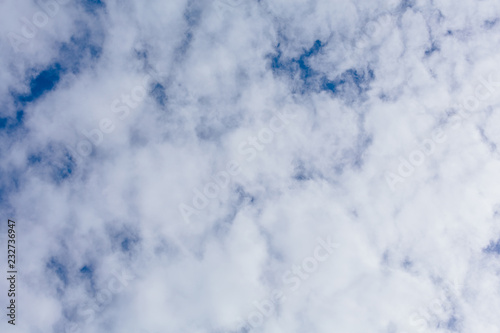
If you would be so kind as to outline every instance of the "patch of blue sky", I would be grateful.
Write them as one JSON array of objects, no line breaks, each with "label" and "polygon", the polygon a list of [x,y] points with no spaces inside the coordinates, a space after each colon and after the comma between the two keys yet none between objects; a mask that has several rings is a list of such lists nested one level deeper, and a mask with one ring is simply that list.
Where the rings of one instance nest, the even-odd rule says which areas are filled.
[{"label": "patch of blue sky", "polygon": [[278,75],[285,75],[292,79],[300,78],[301,82],[300,92],[304,93],[310,90],[315,90],[315,78],[319,75],[309,64],[308,59],[318,54],[324,45],[320,40],[316,40],[310,49],[306,50],[297,58],[285,59],[281,50],[281,42],[277,45],[275,54],[268,57],[271,59],[271,67],[274,73]]},{"label": "patch of blue sky", "polygon": [[374,80],[375,76],[373,70],[369,69],[365,70],[352,69],[348,69],[333,80],[329,80],[325,77],[323,77],[321,90],[328,91],[337,96],[343,99],[347,102],[351,103],[357,100],[362,100],[364,99],[362,95],[370,89],[370,83]]},{"label": "patch of blue sky", "polygon": [[7,170],[1,170],[0,173],[0,181],[1,183],[0,188],[6,193],[12,193],[20,189],[20,187],[22,183],[22,170],[18,169],[9,169]]},{"label": "patch of blue sky", "polygon": [[457,318],[453,315],[448,319],[448,320],[446,324],[446,328],[453,331],[457,331],[458,330],[458,326],[459,322]]},{"label": "patch of blue sky", "polygon": [[484,23],[484,27],[487,29],[491,29],[496,26],[499,20],[500,19],[496,18],[491,20],[486,20]]},{"label": "patch of blue sky", "polygon": [[132,249],[138,241],[138,239],[136,238],[125,237],[121,242],[121,247],[122,251],[127,252],[132,250]]},{"label": "patch of blue sky", "polygon": [[71,37],[69,42],[60,43],[58,46],[59,50],[57,60],[52,63],[45,66],[42,70],[34,68],[30,68],[26,73],[27,80],[29,80],[29,93],[21,94],[13,92],[12,96],[17,104],[23,105],[27,103],[34,102],[49,92],[55,90],[62,76],[70,72],[77,75],[82,69],[82,65],[86,63],[95,63],[100,57],[102,53],[102,46],[95,41],[96,39],[100,41],[100,38],[95,38],[94,34],[88,28],[82,27],[81,32],[77,35]]},{"label": "patch of blue sky", "polygon": [[105,9],[106,5],[104,1],[98,0],[81,0],[80,3],[87,12],[93,14],[97,14],[97,12]]},{"label": "patch of blue sky", "polygon": [[255,198],[254,196],[244,190],[246,189],[240,185],[238,185],[235,190],[235,191],[237,195],[237,203],[236,201],[237,206],[240,206],[246,204],[250,204],[250,205],[254,204]]},{"label": "patch of blue sky", "polygon": [[228,207],[226,213],[215,223],[213,227],[212,232],[219,237],[227,235],[233,222],[241,208],[250,205],[255,205],[256,198],[252,195],[245,191],[244,187],[240,185],[236,185],[233,191],[232,199],[231,203]]},{"label": "patch of blue sky", "polygon": [[405,258],[401,265],[402,265],[402,266],[405,270],[409,270],[413,267],[413,263],[409,258]]},{"label": "patch of blue sky", "polygon": [[48,269],[62,282],[64,286],[67,286],[69,282],[68,274],[68,270],[67,269],[57,258],[53,257],[52,257],[46,265],[47,269]]},{"label": "patch of blue sky", "polygon": [[499,240],[495,242],[493,241],[491,241],[487,247],[483,249],[483,252],[490,254],[500,254],[500,240]]},{"label": "patch of blue sky", "polygon": [[[91,64],[96,62],[99,58],[102,52],[102,46],[94,44],[91,32],[87,29],[83,29],[80,35],[72,37],[69,42],[60,44],[57,60],[41,69],[31,68],[26,72],[27,81],[29,82],[29,92],[25,93],[11,92],[11,95],[17,108],[15,115],[8,116],[0,118],[0,133],[4,132],[7,136],[17,131],[24,128],[25,111],[24,110],[27,104],[36,102],[42,97],[55,90],[62,77],[69,72],[76,74],[82,70],[84,64],[90,60]],[[39,152],[33,155],[28,157],[28,165],[35,167],[45,167],[49,165],[51,169],[50,173],[54,181],[58,183],[66,179],[72,174],[76,161],[68,154],[61,160],[51,160],[51,154]],[[161,101],[162,96],[158,96]],[[5,141],[9,141],[8,136]],[[46,147],[49,151],[51,147]]]},{"label": "patch of blue sky", "polygon": [[400,6],[399,11],[401,12],[405,12],[407,9],[412,8],[415,6],[415,0],[402,0]]},{"label": "patch of blue sky", "polygon": [[88,27],[82,26],[79,34],[72,36],[68,42],[61,43],[59,46],[59,61],[62,65],[63,69],[75,74],[81,72],[85,63],[91,65],[96,62],[97,62],[102,54],[102,44],[103,38],[95,32],[91,31]]},{"label": "patch of blue sky", "polygon": [[286,76],[293,80],[298,81],[298,87],[296,92],[303,94],[309,92],[327,91],[351,101],[357,96],[367,91],[375,76],[373,70],[369,69],[364,70],[352,68],[347,70],[331,81],[328,79],[326,73],[323,73],[312,67],[309,62],[310,59],[321,53],[322,49],[326,44],[317,39],[311,48],[305,50],[299,57],[288,59],[285,58],[281,49],[281,43],[277,45],[275,53],[269,56],[271,69],[277,75],[281,75]]},{"label": "patch of blue sky", "polygon": [[328,85],[328,90],[332,90],[333,93],[338,92],[344,90],[348,87],[355,90],[359,94],[366,92],[369,88],[369,84],[374,78],[374,73],[372,69],[365,70],[349,69],[344,72],[337,78],[335,80],[331,81],[326,80],[324,84]]},{"label": "patch of blue sky", "polygon": [[71,176],[73,172],[74,164],[71,160],[71,156],[66,156],[66,159],[62,161],[57,160],[51,163],[50,162],[51,172],[51,177],[54,182],[58,184],[59,184],[70,177],[72,177]]},{"label": "patch of blue sky", "polygon": [[188,24],[190,28],[196,27],[199,23],[201,19],[202,14],[202,10],[198,3],[194,1],[190,1],[184,13],[184,18]]},{"label": "patch of blue sky", "polygon": [[64,70],[58,62],[57,62],[50,65],[45,69],[37,73],[34,69],[30,69],[29,72],[37,74],[31,75],[30,82],[30,93],[22,95],[13,94],[17,101],[23,104],[28,102],[32,102],[38,99],[42,96],[49,91],[53,90],[59,81]]},{"label": "patch of blue sky", "polygon": [[25,114],[23,110],[17,110],[15,116],[0,117],[0,132],[5,131],[7,135],[11,134],[18,129],[19,129],[23,126]]},{"label": "patch of blue sky", "polygon": [[[6,215],[13,216],[17,213],[15,209],[11,204],[9,198],[15,193],[21,190],[22,188],[24,176],[25,175],[23,170],[18,168],[13,168],[7,165],[0,169],[0,210],[4,212]],[[0,151],[1,156],[3,152]]]},{"label": "patch of blue sky", "polygon": [[295,162],[295,166],[294,170],[293,179],[300,182],[305,181],[307,181],[313,179],[314,177],[313,171],[308,169],[305,164],[304,160],[299,160]]},{"label": "patch of blue sky", "polygon": [[430,48],[425,51],[425,55],[428,56],[429,56],[436,52],[439,52],[440,50],[439,46],[434,42],[433,42]]},{"label": "patch of blue sky", "polygon": [[363,155],[367,149],[372,145],[373,139],[370,135],[366,135],[363,131],[358,138],[357,143],[355,149],[351,152],[352,154],[351,156],[352,166],[356,168],[357,169],[361,169],[363,165],[364,161],[363,160]]},{"label": "patch of blue sky", "polygon": [[183,61],[184,57],[188,51],[193,39],[193,34],[190,30],[188,31],[187,31],[183,39],[180,44],[180,45],[176,50],[176,61],[181,62]]},{"label": "patch of blue sky", "polygon": [[85,282],[86,286],[92,293],[96,293],[96,287],[94,279],[94,268],[90,264],[88,265],[84,265],[79,271],[81,279]]},{"label": "patch of blue sky", "polygon": [[163,107],[165,107],[166,104],[168,99],[166,94],[166,90],[164,86],[160,83],[156,83],[153,87],[150,93],[150,94],[154,99],[157,103],[159,105]]},{"label": "patch of blue sky", "polygon": [[76,162],[71,155],[64,151],[64,148],[57,146],[59,145],[50,144],[42,149],[30,153],[27,158],[27,164],[28,168],[41,170],[39,174],[48,176],[50,181],[56,184],[60,184],[71,176],[76,165]]},{"label": "patch of blue sky", "polygon": [[92,277],[93,273],[93,272],[92,268],[86,265],[80,269],[80,273],[84,276],[89,278]]},{"label": "patch of blue sky", "polygon": [[138,234],[128,227],[124,226],[119,229],[112,228],[109,230],[108,235],[113,245],[114,249],[115,249],[124,253],[130,253],[134,251],[140,242],[140,238]]}]

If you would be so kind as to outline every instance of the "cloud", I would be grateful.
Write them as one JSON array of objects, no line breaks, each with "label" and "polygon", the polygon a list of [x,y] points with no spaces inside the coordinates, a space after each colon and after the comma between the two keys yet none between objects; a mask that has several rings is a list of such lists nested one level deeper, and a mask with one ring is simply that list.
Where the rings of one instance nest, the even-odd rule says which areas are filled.
[{"label": "cloud", "polygon": [[[4,217],[16,220],[19,246],[19,315],[15,330],[3,320],[1,332],[237,332],[239,319],[244,321],[284,285],[283,276],[294,267],[312,267],[318,240],[329,236],[341,245],[285,300],[277,299],[255,332],[295,331],[396,332],[498,332],[498,315],[498,185],[499,155],[497,74],[500,5],[493,1],[281,1],[121,1],[43,1],[3,2],[0,89],[0,206]],[[5,236],[7,227],[1,223],[0,234]]]}]

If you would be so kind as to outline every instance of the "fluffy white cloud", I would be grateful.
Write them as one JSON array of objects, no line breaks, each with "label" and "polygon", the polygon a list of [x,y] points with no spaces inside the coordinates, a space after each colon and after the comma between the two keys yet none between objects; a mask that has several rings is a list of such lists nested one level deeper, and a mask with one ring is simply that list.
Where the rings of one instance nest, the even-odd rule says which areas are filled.
[{"label": "fluffy white cloud", "polygon": [[[277,332],[498,332],[500,229],[498,225],[499,134],[500,75],[498,50],[500,5],[492,0],[479,1],[266,1],[215,0],[207,2],[179,1],[27,1],[0,2],[2,35],[0,87],[0,194],[3,217],[16,220],[18,237],[18,315],[15,328],[2,319],[2,332]],[[324,261],[319,260],[322,242],[338,243]],[[2,243],[6,243],[7,228],[2,222]],[[0,289],[9,289],[5,278]],[[3,291],[2,304],[9,302]]]}]

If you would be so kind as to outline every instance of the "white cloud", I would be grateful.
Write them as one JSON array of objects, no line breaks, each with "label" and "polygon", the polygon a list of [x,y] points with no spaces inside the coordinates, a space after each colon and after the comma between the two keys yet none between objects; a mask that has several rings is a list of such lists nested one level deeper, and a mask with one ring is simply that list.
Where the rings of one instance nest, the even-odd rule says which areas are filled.
[{"label": "white cloud", "polygon": [[[330,236],[341,245],[286,301],[280,300],[255,332],[309,331],[381,332],[498,332],[498,315],[498,195],[498,89],[479,88],[484,80],[497,81],[499,6],[495,1],[280,1],[150,1],[72,1],[59,5],[59,9],[17,53],[9,41],[9,32],[22,34],[22,20],[42,10],[34,1],[2,2],[0,110],[0,198],[4,219],[13,218],[18,224],[19,254],[19,318],[15,329],[2,320],[1,332],[175,332],[234,332],[239,318],[245,320],[282,285],[285,272],[313,255],[319,239]],[[191,204],[197,188],[201,191],[234,160],[241,168],[186,224],[178,205]],[[397,174],[400,158],[408,159],[440,129],[446,136],[414,171],[392,190],[386,180],[387,171]],[[103,301],[114,275],[126,271],[134,277],[123,288]],[[480,101],[471,113],[460,112],[460,104],[473,95]],[[273,130],[277,114],[295,113],[281,131]],[[89,154],[74,155],[85,139]]]}]

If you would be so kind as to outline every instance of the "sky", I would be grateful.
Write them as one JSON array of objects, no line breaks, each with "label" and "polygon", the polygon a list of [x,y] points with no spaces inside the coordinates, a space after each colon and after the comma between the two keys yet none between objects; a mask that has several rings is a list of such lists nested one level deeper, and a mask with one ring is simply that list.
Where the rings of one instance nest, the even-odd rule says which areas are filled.
[{"label": "sky", "polygon": [[278,333],[285,332],[408,333],[500,333],[500,150],[500,2],[493,0],[169,0],[0,0],[0,225],[1,269],[7,278],[8,219],[16,221],[16,325],[9,323],[9,279],[0,279],[0,332],[45,333]]}]

